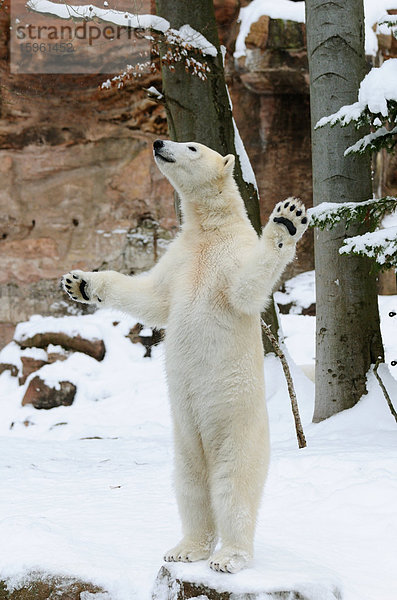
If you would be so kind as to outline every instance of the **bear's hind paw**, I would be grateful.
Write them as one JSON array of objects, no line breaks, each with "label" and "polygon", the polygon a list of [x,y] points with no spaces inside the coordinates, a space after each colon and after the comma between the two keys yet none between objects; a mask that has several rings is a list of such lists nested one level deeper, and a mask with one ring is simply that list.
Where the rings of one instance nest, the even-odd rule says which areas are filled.
[{"label": "bear's hind paw", "polygon": [[236,573],[248,565],[252,557],[248,552],[239,549],[223,547],[210,558],[209,565],[214,571],[229,573]]},{"label": "bear's hind paw", "polygon": [[208,559],[212,550],[212,546],[206,542],[182,541],[178,545],[168,551],[164,556],[164,560],[167,562],[193,562]]}]

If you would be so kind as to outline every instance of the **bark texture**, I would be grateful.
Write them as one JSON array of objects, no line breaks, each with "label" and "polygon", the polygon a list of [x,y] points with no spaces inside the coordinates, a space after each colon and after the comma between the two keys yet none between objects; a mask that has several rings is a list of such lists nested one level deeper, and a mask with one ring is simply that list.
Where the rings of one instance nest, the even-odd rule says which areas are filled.
[{"label": "bark texture", "polygon": [[[261,225],[258,193],[254,185],[245,181],[239,156],[236,151],[233,119],[227,92],[214,8],[213,0],[202,0],[198,3],[187,0],[156,0],[157,14],[167,19],[173,28],[179,29],[183,25],[188,24],[205,36],[208,41],[215,46],[218,52],[216,57],[205,55],[200,60],[208,65],[210,72],[204,81],[197,76],[193,76],[185,70],[185,65],[181,62],[174,65],[175,69],[171,70],[166,66],[162,68],[163,91],[170,137],[176,141],[195,141],[205,144],[223,155],[234,154],[236,159],[234,175],[246,207],[249,218],[258,235],[261,233]],[[266,323],[270,325],[274,334],[278,333],[278,323],[273,301],[264,315]],[[263,338],[265,351],[272,351],[271,345],[267,338]]]},{"label": "bark texture", "polygon": [[[367,70],[364,52],[364,17],[362,0],[352,0],[348,2],[332,2],[325,0],[306,0],[306,24],[311,96],[313,188],[314,205],[324,202],[364,201],[372,196],[370,157],[354,155],[343,157],[344,150],[361,136],[352,126],[314,129],[320,117],[336,112],[341,106],[356,102],[359,85]],[[315,408],[313,420],[317,422],[355,405],[366,390],[366,374],[369,368],[383,353],[379,324],[375,275],[371,271],[371,261],[359,257],[341,256],[338,251],[347,234],[343,224],[331,231],[317,231],[315,237],[315,258],[317,303],[316,392]],[[351,228],[347,233],[353,236],[356,232]]]}]

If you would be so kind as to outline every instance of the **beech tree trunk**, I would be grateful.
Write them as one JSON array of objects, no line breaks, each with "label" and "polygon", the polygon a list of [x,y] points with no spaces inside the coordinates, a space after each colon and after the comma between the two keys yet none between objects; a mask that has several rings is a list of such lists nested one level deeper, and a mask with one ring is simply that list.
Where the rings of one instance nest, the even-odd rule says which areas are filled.
[{"label": "beech tree trunk", "polygon": [[[213,0],[156,0],[157,14],[168,20],[173,28],[178,29],[183,25],[188,24],[203,35],[217,50],[217,57],[205,55],[200,58],[201,62],[207,64],[210,69],[206,81],[186,72],[184,64],[178,62],[173,71],[166,66],[162,66],[162,78],[170,139],[178,141],[195,141],[205,144],[223,155],[234,154],[236,159],[234,175],[251,222],[259,236],[261,231],[259,200],[256,188],[253,184],[245,180],[239,156],[236,151],[234,124],[228,97],[214,11]],[[273,301],[263,317],[266,323],[272,327],[273,334],[278,335],[278,323]],[[266,352],[274,350],[265,335],[263,339]]]},{"label": "beech tree trunk", "polygon": [[[358,133],[353,126],[313,129],[320,118],[335,112],[342,106],[356,102],[360,83],[367,71],[364,50],[364,21],[363,0],[350,0],[346,2],[331,2],[327,0],[306,0],[306,27],[310,77],[313,183],[314,205],[324,202],[364,201],[372,197],[371,170],[370,157],[353,154],[344,158],[344,150],[364,134]],[[316,394],[313,421],[318,422],[336,413],[354,406],[366,391],[366,375],[371,364],[383,355],[377,299],[376,278],[369,259],[353,256],[340,255],[339,250],[345,237],[356,234],[357,230],[350,228],[347,233],[342,223],[330,231],[315,231],[315,252],[317,324],[316,341]]]}]

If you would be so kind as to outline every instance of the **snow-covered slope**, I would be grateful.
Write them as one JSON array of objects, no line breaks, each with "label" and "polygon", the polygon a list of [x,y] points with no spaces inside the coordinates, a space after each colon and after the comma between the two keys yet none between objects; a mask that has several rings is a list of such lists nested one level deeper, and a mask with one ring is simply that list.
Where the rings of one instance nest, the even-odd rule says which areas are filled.
[{"label": "snow-covered slope", "polygon": [[[103,586],[115,600],[149,600],[163,553],[181,535],[172,483],[172,439],[161,345],[153,349],[152,359],[143,358],[144,348],[124,337],[136,320],[108,311],[99,311],[93,315],[67,318],[58,327],[103,337],[108,352],[102,362],[77,353],[61,363],[43,367],[41,374],[50,382],[61,376],[76,383],[78,390],[73,406],[40,411],[20,406],[24,388],[7,371],[0,376],[0,578],[15,580],[32,570],[77,576]],[[251,568],[232,576],[213,573],[205,563],[180,566],[181,572],[219,588],[226,587],[236,592],[299,587],[313,592],[319,584],[340,586],[344,600],[394,600],[396,596],[394,555],[397,530],[395,511],[397,500],[397,428],[373,374],[369,376],[369,394],[353,409],[317,425],[311,424],[313,405],[313,385],[296,366],[292,368],[308,447],[298,451],[288,395],[280,366],[274,356],[267,357],[265,367],[272,442],[272,461],[258,524],[255,562]],[[307,362],[313,355],[314,316],[281,315],[290,351],[297,362]],[[396,297],[381,299],[389,359],[397,358],[397,318],[387,316],[397,305]],[[0,362],[18,362],[19,349],[13,343],[0,352]],[[46,320],[38,317],[19,329],[27,333],[46,326]],[[396,401],[396,384],[384,368],[382,374]]]}]

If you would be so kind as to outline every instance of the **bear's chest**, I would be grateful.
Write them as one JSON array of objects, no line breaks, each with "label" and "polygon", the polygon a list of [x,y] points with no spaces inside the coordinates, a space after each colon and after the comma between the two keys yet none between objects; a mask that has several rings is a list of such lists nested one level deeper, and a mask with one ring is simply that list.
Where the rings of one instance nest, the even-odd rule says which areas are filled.
[{"label": "bear's chest", "polygon": [[193,245],[186,254],[185,260],[181,269],[180,275],[177,279],[176,291],[180,297],[188,303],[209,302],[217,298],[221,295],[226,297],[230,283],[231,275],[237,267],[238,261],[237,254],[231,240],[219,241],[215,242],[209,239]]}]

